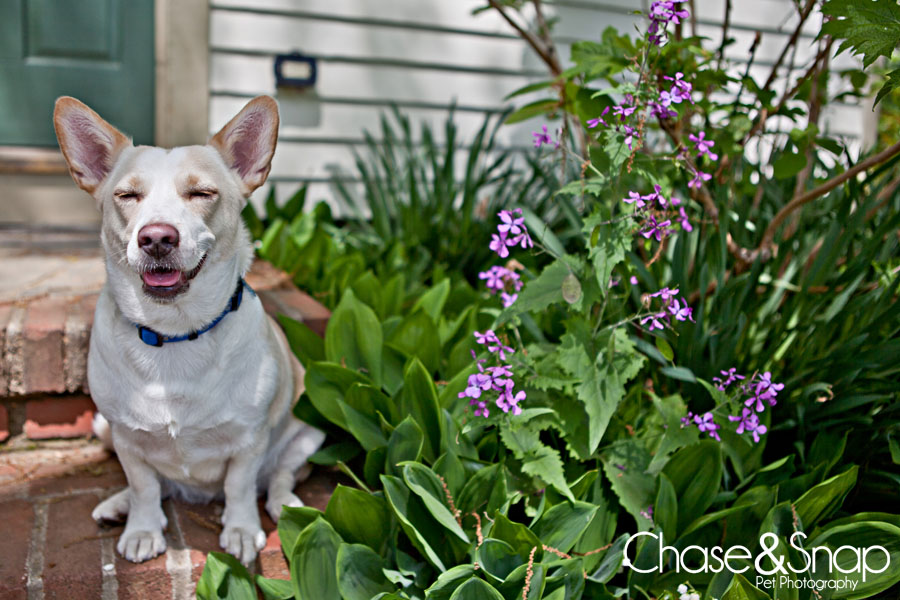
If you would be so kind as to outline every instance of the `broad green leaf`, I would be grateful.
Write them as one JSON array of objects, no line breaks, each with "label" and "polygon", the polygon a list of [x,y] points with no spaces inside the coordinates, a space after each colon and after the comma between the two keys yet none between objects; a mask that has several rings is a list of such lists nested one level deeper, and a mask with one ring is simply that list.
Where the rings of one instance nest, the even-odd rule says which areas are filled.
[{"label": "broad green leaf", "polygon": [[381,325],[374,311],[368,306],[357,299],[351,289],[346,289],[337,307],[330,317],[325,336],[325,350],[328,361],[346,366],[350,369],[365,372],[378,386],[382,382],[382,342]]},{"label": "broad green leaf", "polygon": [[478,563],[492,583],[499,586],[510,574],[517,567],[527,561],[527,557],[523,559],[512,546],[505,542],[497,539],[486,538],[478,548],[476,554]]},{"label": "broad green leaf", "polygon": [[659,476],[659,487],[653,509],[652,521],[658,524],[662,529],[666,542],[670,543],[676,541],[678,531],[677,527],[678,519],[678,503],[674,487],[668,477],[663,472]]},{"label": "broad green leaf", "polygon": [[[828,552],[820,551],[816,554],[814,579],[850,579],[852,592],[845,591],[835,596],[851,600],[874,596],[900,582],[900,570],[896,567],[900,562],[900,528],[885,522],[864,521],[830,528],[809,541],[808,548],[827,547],[834,553],[835,568],[831,569],[828,564]],[[847,546],[859,550],[846,550]],[[843,552],[836,551],[845,546]],[[879,545],[885,551],[878,549]]]},{"label": "broad green leaf", "polygon": [[841,506],[845,497],[855,485],[857,480],[858,467],[854,465],[849,469],[815,486],[802,495],[795,503],[795,508],[804,528],[811,530],[821,518],[827,516]]},{"label": "broad green leaf", "polygon": [[340,595],[344,600],[370,600],[379,594],[393,592],[396,588],[386,578],[383,572],[383,559],[367,545],[342,543],[338,549],[336,562],[337,578],[337,584]]},{"label": "broad green leaf", "polygon": [[721,453],[718,442],[707,440],[682,449],[671,458],[662,471],[671,481],[678,499],[678,530],[683,531],[698,515],[702,515],[712,503],[720,488],[723,471]]},{"label": "broad green leaf", "polygon": [[505,124],[513,124],[543,115],[552,111],[558,107],[559,103],[559,99],[549,99],[545,100],[540,100],[532,102],[521,107],[505,118]]},{"label": "broad green leaf", "polygon": [[562,292],[563,281],[572,270],[561,260],[557,260],[545,268],[540,275],[523,288],[516,301],[509,310],[510,314],[529,311],[542,311],[552,304],[563,301]]},{"label": "broad green leaf", "polygon": [[[501,594],[506,598],[520,599],[523,598],[524,588],[528,570],[527,562],[514,569],[499,587]],[[535,560],[533,565],[528,593],[523,600],[538,600],[542,598],[546,581],[546,567]]]},{"label": "broad green leaf", "polygon": [[386,470],[390,473],[400,474],[399,463],[406,461],[417,461],[421,456],[424,438],[421,430],[412,416],[407,416],[392,433],[388,442],[386,458]]},{"label": "broad green leaf", "polygon": [[433,520],[429,517],[426,518],[427,510],[415,494],[411,496],[410,491],[399,478],[388,475],[381,475],[385,496],[399,521],[402,528],[411,542],[428,560],[435,567],[442,572],[447,570],[432,544],[426,536],[436,534]]},{"label": "broad green leaf", "polygon": [[794,176],[802,170],[807,165],[807,159],[804,152],[785,152],[776,159],[773,164],[773,176],[777,179],[786,179]]},{"label": "broad green leaf", "polygon": [[433,373],[438,369],[440,360],[440,344],[438,331],[432,319],[423,311],[416,311],[402,320],[397,329],[393,331],[388,341],[392,347],[402,352],[408,357],[416,357],[422,362],[429,373]]},{"label": "broad green leaf", "polygon": [[354,441],[348,440],[332,444],[315,452],[307,460],[309,463],[326,466],[332,466],[342,462],[347,462],[360,453],[359,445]]},{"label": "broad green leaf", "polygon": [[207,557],[203,572],[197,583],[196,593],[199,600],[256,600],[257,597],[252,577],[244,566],[235,558],[231,555],[219,552],[210,552]]},{"label": "broad green leaf", "polygon": [[295,320],[280,313],[278,319],[293,352],[298,358],[303,366],[307,367],[313,362],[325,360],[324,341],[304,323]]},{"label": "broad green leaf", "polygon": [[410,490],[420,498],[436,521],[468,545],[469,541],[447,504],[446,493],[435,473],[420,463],[404,463],[403,468],[403,478]]},{"label": "broad green leaf", "polygon": [[571,501],[575,499],[567,485],[562,463],[558,451],[544,445],[539,438],[540,431],[519,419],[501,421],[500,432],[501,438],[504,443],[522,463],[522,469],[525,473],[534,476],[551,485]]},{"label": "broad green leaf", "polygon": [[326,508],[325,517],[345,541],[352,543],[362,543],[380,553],[390,534],[390,511],[384,499],[369,493],[339,484],[335,489]]},{"label": "broad green leaf", "polygon": [[415,420],[425,437],[422,452],[427,461],[432,462],[441,454],[443,443],[443,433],[442,414],[438,399],[436,387],[431,376],[421,361],[416,358],[411,358],[404,372],[404,385],[401,394],[401,414],[408,414]]},{"label": "broad green leaf", "polygon": [[467,477],[464,466],[457,455],[453,453],[447,452],[439,457],[433,465],[433,469],[436,474],[441,477],[446,484],[452,496],[456,498],[464,485]]},{"label": "broad green leaf", "polygon": [[735,574],[731,583],[720,600],[770,600],[770,596],[761,590],[752,585],[742,574]]},{"label": "broad green leaf", "polygon": [[631,534],[627,533],[623,533],[615,541],[612,545],[605,553],[602,560],[596,569],[588,578],[599,583],[607,583],[616,573],[620,568],[625,556],[624,551]]},{"label": "broad green leaf", "polygon": [[340,537],[325,519],[317,518],[301,532],[294,547],[290,566],[291,578],[296,600],[341,600],[337,585],[336,564],[338,548],[342,542]]},{"label": "broad green leaf", "polygon": [[657,348],[660,352],[668,361],[672,361],[674,358],[674,351],[671,346],[664,338],[660,337],[655,337],[655,344]]},{"label": "broad green leaf", "polygon": [[471,578],[457,588],[449,599],[452,600],[504,600],[503,596],[493,587],[483,580],[476,578]]},{"label": "broad green leaf", "polygon": [[502,468],[500,464],[495,463],[480,469],[467,481],[459,495],[457,506],[463,517],[467,516],[474,512],[484,510],[498,475],[502,476],[502,473],[498,473]]},{"label": "broad green leaf", "polygon": [[348,389],[355,383],[371,383],[365,376],[350,369],[328,362],[315,362],[307,367],[304,383],[306,388],[306,392],[315,408],[330,421],[344,429],[347,429],[347,423],[339,402],[342,401]]},{"label": "broad green leaf", "polygon": [[260,575],[256,575],[255,581],[257,585],[262,592],[264,600],[290,600],[294,598],[292,585],[290,581],[277,579],[265,578]]},{"label": "broad green leaf", "polygon": [[598,508],[597,506],[588,503],[576,501],[575,503],[563,502],[552,507],[546,511],[532,528],[532,530],[542,543],[563,552],[568,552],[591,521]]},{"label": "broad green leaf", "polygon": [[309,524],[322,515],[321,511],[310,507],[283,507],[281,515],[277,525],[277,529],[282,548],[289,561],[292,557],[293,549],[300,534]]},{"label": "broad green leaf", "polygon": [[430,318],[434,324],[438,322],[450,292],[450,279],[445,279],[426,292],[418,299],[410,310],[410,313],[414,313],[417,309],[421,308]]},{"label": "broad green leaf", "polygon": [[498,511],[494,516],[494,520],[489,533],[490,537],[507,543],[514,549],[523,560],[527,561],[530,554],[534,550],[534,559],[537,563],[542,559],[543,551],[541,541],[530,529],[523,524],[514,522]]},{"label": "broad green leaf", "polygon": [[426,600],[448,600],[459,586],[474,576],[475,572],[474,566],[470,564],[462,564],[451,568],[439,575],[437,579],[425,592]]}]

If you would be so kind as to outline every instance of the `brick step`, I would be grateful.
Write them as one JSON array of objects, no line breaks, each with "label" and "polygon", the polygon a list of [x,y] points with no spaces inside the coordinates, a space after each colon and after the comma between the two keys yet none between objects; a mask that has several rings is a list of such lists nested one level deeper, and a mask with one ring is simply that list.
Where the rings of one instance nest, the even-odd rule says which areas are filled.
[{"label": "brick step", "polygon": [[[206,553],[220,550],[218,540],[221,529],[222,502],[194,505],[166,499],[163,506],[169,522],[166,537],[168,548],[167,553],[141,564],[130,563],[118,555],[114,548],[123,526],[98,526],[89,515],[99,501],[127,485],[120,464],[95,442],[80,448],[80,456],[69,460],[83,463],[68,469],[64,475],[0,488],[0,520],[8,525],[0,539],[0,598],[13,600],[40,597],[48,599],[61,598],[136,599],[193,598],[195,586],[205,564]],[[336,470],[318,467],[295,491],[306,505],[324,510],[336,484],[353,484]],[[260,504],[263,527],[268,536],[267,545],[258,558],[253,570],[267,577],[289,579],[289,571],[280,547],[276,530]],[[13,453],[0,454],[0,474],[4,465],[14,461]]]},{"label": "brick step", "polygon": [[[95,251],[62,255],[0,254],[0,442],[23,432],[31,439],[85,435],[90,432],[90,414],[93,410],[86,378],[90,334],[97,297],[105,277],[101,255]],[[264,261],[256,260],[246,278],[247,282],[258,294],[267,312],[273,315],[284,314],[305,324],[322,336],[330,314],[326,308],[294,286],[288,275]]]}]

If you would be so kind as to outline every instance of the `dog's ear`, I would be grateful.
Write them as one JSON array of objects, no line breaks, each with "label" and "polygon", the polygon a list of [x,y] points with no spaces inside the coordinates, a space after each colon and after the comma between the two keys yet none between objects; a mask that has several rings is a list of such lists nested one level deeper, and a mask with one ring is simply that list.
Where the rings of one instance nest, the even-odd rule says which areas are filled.
[{"label": "dog's ear", "polygon": [[120,152],[132,143],[128,138],[86,105],[72,97],[61,97],[56,101],[54,113],[54,125],[59,144],[72,176],[78,186],[92,194],[111,171]]},{"label": "dog's ear", "polygon": [[243,192],[246,197],[264,183],[268,175],[277,140],[279,120],[277,103],[270,96],[259,96],[252,100],[210,140],[209,144],[215,148],[225,160],[226,164],[237,172],[243,184]]}]

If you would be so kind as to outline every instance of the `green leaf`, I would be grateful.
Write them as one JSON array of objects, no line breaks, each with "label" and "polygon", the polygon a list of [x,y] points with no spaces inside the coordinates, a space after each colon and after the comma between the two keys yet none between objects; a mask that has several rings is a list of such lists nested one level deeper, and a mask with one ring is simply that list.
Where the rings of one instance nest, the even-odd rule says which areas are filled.
[{"label": "green leaf", "polygon": [[[525,581],[528,574],[528,563],[521,565],[512,571],[500,587],[500,591],[504,598],[511,599],[518,599],[523,597]],[[543,597],[546,580],[546,567],[542,564],[535,562],[532,566],[530,585],[528,593],[524,600],[538,600]]]},{"label": "green leaf", "polygon": [[414,357],[408,363],[404,372],[404,385],[401,394],[401,414],[408,414],[416,421],[425,437],[423,449],[423,455],[427,461],[432,462],[441,454],[443,445],[443,417],[438,399],[436,386],[429,372],[420,360]]},{"label": "green leaf", "polygon": [[522,559],[515,549],[506,542],[496,539],[486,538],[478,548],[476,554],[478,563],[493,584],[499,585],[511,574],[514,569],[522,564],[527,559]]},{"label": "green leaf", "polygon": [[677,499],[674,487],[668,477],[663,472],[659,476],[659,487],[653,509],[653,517],[652,521],[658,524],[662,528],[665,540],[670,543],[677,539],[678,507]]},{"label": "green leaf", "polygon": [[340,537],[325,519],[317,518],[301,532],[294,547],[290,566],[291,578],[296,600],[341,600],[337,585],[336,562],[338,548],[342,542]]},{"label": "green leaf", "polygon": [[348,440],[332,444],[313,453],[307,460],[309,463],[326,466],[332,466],[342,462],[347,462],[360,453],[359,446],[356,442]]},{"label": "green leaf", "polygon": [[626,253],[631,246],[631,236],[630,225],[628,221],[622,221],[610,222],[607,209],[599,208],[585,219],[582,231],[588,241],[589,258],[594,268],[595,277],[601,291],[606,294],[613,271],[625,259]]},{"label": "green leaf", "polygon": [[552,507],[546,511],[532,528],[533,532],[545,544],[563,552],[568,552],[578,539],[592,519],[599,507],[588,503],[576,501],[575,503],[563,502]]},{"label": "green leaf", "polygon": [[256,600],[257,597],[252,577],[244,566],[237,559],[230,555],[218,552],[210,552],[207,557],[206,563],[196,588],[197,598],[201,600]]},{"label": "green leaf", "polygon": [[677,452],[664,467],[663,472],[671,481],[678,499],[678,530],[683,531],[698,515],[702,515],[712,503],[720,489],[723,469],[721,451],[717,442],[710,440],[705,440]]},{"label": "green leaf", "polygon": [[346,542],[364,544],[379,553],[390,536],[390,512],[385,499],[369,493],[338,484],[326,506],[325,517]]},{"label": "green leaf", "polygon": [[400,475],[399,463],[406,461],[418,461],[421,455],[424,438],[421,430],[415,421],[411,416],[407,416],[396,428],[392,433],[387,446],[386,468],[389,473]]},{"label": "green leaf", "polygon": [[278,320],[283,329],[292,351],[298,358],[304,367],[308,367],[312,362],[325,360],[324,341],[305,324],[279,313]]},{"label": "green leaf", "polygon": [[770,596],[761,590],[752,585],[742,574],[735,574],[731,583],[720,600],[770,600]]},{"label": "green leaf", "polygon": [[494,587],[482,580],[477,578],[471,578],[457,588],[449,600],[506,600]]},{"label": "green leaf", "polygon": [[439,366],[440,358],[440,344],[438,330],[431,318],[424,311],[416,311],[405,318],[391,335],[388,341],[392,347],[400,351],[408,357],[417,357],[425,366],[429,373],[435,372]]},{"label": "green leaf", "polygon": [[382,571],[383,565],[383,559],[367,545],[342,543],[339,547],[336,560],[337,578],[337,584],[340,595],[344,600],[370,600],[379,594],[393,592],[396,588],[387,580]]},{"label": "green leaf", "polygon": [[541,540],[524,524],[514,522],[498,511],[494,516],[494,520],[490,532],[490,537],[506,542],[523,560],[527,561],[531,552],[535,549],[534,561],[540,562],[543,552]]},{"label": "green leaf", "polygon": [[522,470],[526,473],[535,477],[552,486],[571,501],[575,500],[567,484],[562,462],[558,451],[543,444],[539,438],[539,430],[522,422],[523,419],[502,420],[500,427],[501,438],[504,443],[522,463]]},{"label": "green leaf", "polygon": [[664,338],[660,337],[655,337],[655,344],[657,348],[660,352],[668,361],[672,361],[674,358],[674,351],[671,346]]},{"label": "green leaf", "polygon": [[375,313],[371,308],[357,299],[351,289],[346,289],[338,306],[330,317],[325,336],[325,350],[328,361],[344,365],[353,370],[364,371],[378,386],[382,382],[382,339],[381,326]]},{"label": "green leaf", "polygon": [[421,308],[431,319],[433,323],[437,323],[442,313],[450,292],[450,279],[445,279],[423,294],[414,304],[410,311],[412,313]]},{"label": "green leaf", "polygon": [[277,525],[277,529],[282,548],[289,561],[292,557],[292,553],[297,539],[302,531],[317,518],[323,515],[320,511],[311,507],[283,507],[281,515]]},{"label": "green leaf", "polygon": [[521,107],[505,118],[504,124],[513,124],[543,115],[552,111],[558,107],[559,103],[559,99],[547,99],[532,102]]},{"label": "green leaf", "polygon": [[562,288],[564,280],[572,270],[561,260],[557,260],[545,268],[540,275],[524,287],[517,300],[508,310],[512,313],[531,311],[542,311],[552,304],[563,301]]},{"label": "green leaf", "polygon": [[773,162],[773,174],[776,179],[786,179],[794,176],[802,170],[807,165],[807,159],[805,153],[801,152],[794,152],[786,151]]},{"label": "green leaf", "polygon": [[860,2],[853,0],[830,0],[822,6],[823,13],[834,18],[822,24],[822,32],[844,40],[838,50],[838,54],[849,49],[856,55],[862,55],[864,68],[868,68],[876,59],[882,56],[890,57],[900,38],[900,7],[895,0],[871,0],[867,2]]},{"label": "green leaf", "polygon": [[402,528],[414,546],[426,557],[429,562],[442,572],[447,570],[427,536],[434,536],[435,532],[430,517],[426,517],[427,511],[418,497],[410,495],[410,491],[399,478],[388,475],[380,475],[386,498],[399,521]]},{"label": "green leaf", "polygon": [[873,107],[879,103],[885,96],[896,89],[900,88],[900,68],[891,71],[887,74],[883,85],[876,94]]},{"label": "green leaf", "polygon": [[427,589],[425,593],[426,600],[448,600],[459,586],[474,576],[475,572],[474,566],[470,564],[462,564],[451,568],[440,574],[436,581]]},{"label": "green leaf", "polygon": [[294,598],[292,585],[290,581],[277,579],[265,578],[260,575],[256,575],[255,581],[257,585],[262,592],[264,600],[290,600]]},{"label": "green leaf", "polygon": [[365,376],[350,369],[328,362],[315,362],[307,366],[304,382],[307,394],[314,407],[328,420],[344,429],[347,429],[347,423],[341,406],[341,402],[349,389],[354,383],[371,383]]},{"label": "green leaf", "polygon": [[501,464],[495,463],[480,469],[467,481],[459,495],[457,506],[463,516],[466,516],[474,512],[482,510],[482,508],[487,502],[498,476],[498,472],[501,468]]},{"label": "green leaf", "polygon": [[410,490],[421,498],[428,510],[437,522],[467,544],[470,542],[448,506],[444,489],[435,473],[420,463],[404,463],[403,468],[403,478]]},{"label": "green leaf", "polygon": [[841,506],[845,497],[854,486],[857,480],[858,467],[855,465],[842,473],[824,481],[810,489],[795,502],[796,511],[804,528],[809,530],[822,518],[829,515]]},{"label": "green leaf", "polygon": [[[850,587],[836,597],[852,599],[873,597],[900,582],[900,570],[896,566],[900,561],[900,528],[885,522],[865,521],[830,528],[809,541],[809,548],[827,547],[831,552],[823,551],[817,552],[813,579],[850,580]],[[830,568],[827,556],[835,553],[835,568]],[[879,598],[896,597],[893,593]],[[888,552],[886,553],[876,548],[877,545]],[[842,546],[844,550],[837,552]]]}]

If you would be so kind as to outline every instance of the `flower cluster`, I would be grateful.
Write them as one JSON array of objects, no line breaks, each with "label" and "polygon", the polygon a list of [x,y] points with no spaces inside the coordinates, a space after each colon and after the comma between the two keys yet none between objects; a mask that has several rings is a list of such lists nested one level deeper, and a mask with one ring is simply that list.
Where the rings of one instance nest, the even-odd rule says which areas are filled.
[{"label": "flower cluster", "polygon": [[672,23],[676,25],[689,16],[688,12],[684,10],[678,10],[677,5],[685,2],[688,0],[656,0],[651,4],[649,15],[651,21],[648,31],[649,41],[659,47],[666,39],[668,23]]},{"label": "flower cluster", "polygon": [[627,197],[622,200],[626,204],[634,204],[636,208],[635,214],[637,218],[643,219],[638,233],[646,239],[653,238],[660,242],[671,233],[674,228],[673,219],[683,231],[689,232],[694,230],[681,199],[674,197],[668,199],[663,195],[659,185],[654,185],[654,191],[646,195],[641,195],[634,191],[629,191]]},{"label": "flower cluster", "polygon": [[541,131],[536,131],[532,133],[534,145],[535,148],[541,148],[545,144],[553,144],[558,149],[561,142],[557,139],[554,143],[554,141],[548,132],[547,126],[543,125]]},{"label": "flower cluster", "polygon": [[695,591],[689,590],[688,586],[683,583],[677,586],[676,590],[679,595],[679,600],[700,600],[700,595]]},{"label": "flower cluster", "polygon": [[[526,393],[522,390],[516,392],[511,366],[505,363],[507,356],[515,352],[512,348],[504,344],[491,329],[483,333],[475,331],[475,335],[477,343],[485,346],[497,361],[496,365],[484,367],[485,359],[477,359],[476,362],[479,372],[469,376],[466,389],[458,394],[458,398],[469,398],[470,406],[475,406],[474,415],[487,418],[491,412],[487,400],[482,396],[488,393],[496,393],[495,405],[505,413],[520,414],[522,410],[519,403],[526,398]],[[474,350],[471,355],[476,358]]]},{"label": "flower cluster", "polygon": [[500,293],[501,300],[504,308],[507,308],[515,302],[523,285],[521,278],[514,270],[500,266],[492,266],[489,270],[479,273],[479,278],[485,280],[485,285],[492,294]]},{"label": "flower cluster", "polygon": [[497,227],[499,234],[493,234],[488,247],[502,258],[509,257],[509,247],[519,246],[524,249],[533,247],[533,242],[524,223],[524,219],[521,209],[501,210],[498,214],[501,220],[501,224]]},{"label": "flower cluster", "polygon": [[648,331],[652,331],[655,329],[663,329],[666,325],[670,325],[673,317],[678,321],[689,321],[694,322],[692,311],[684,297],[678,299],[679,289],[672,290],[666,287],[658,291],[647,296],[647,302],[649,306],[649,298],[659,298],[662,303],[661,309],[646,316],[640,319],[641,326],[649,323]]},{"label": "flower cluster", "polygon": [[[641,138],[640,130],[630,125],[626,124],[627,119],[636,111],[638,107],[634,98],[631,94],[626,94],[624,103],[611,107],[606,107],[602,112],[600,116],[586,121],[587,126],[592,129],[602,125],[606,127],[612,126],[618,132],[623,133],[625,137],[624,142],[630,150],[634,150],[633,144]],[[611,109],[613,114],[619,117],[618,121],[611,124],[606,122],[604,118],[610,111]]]},{"label": "flower cluster", "polygon": [[[765,411],[766,407],[774,407],[777,403],[777,394],[784,388],[784,384],[773,382],[771,372],[757,373],[747,379],[733,368],[719,371],[722,377],[712,377],[717,389],[725,392],[732,384],[736,384],[737,396],[742,402],[741,415],[729,415],[728,420],[737,424],[736,434],[749,433],[755,443],[760,442],[760,436],[767,432],[767,427],[761,423],[759,415]],[[710,436],[720,441],[716,430],[720,428],[713,420],[713,414],[708,412],[702,417],[689,412],[682,420],[682,426],[696,424],[701,432],[709,432]]]}]

